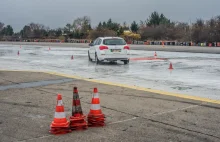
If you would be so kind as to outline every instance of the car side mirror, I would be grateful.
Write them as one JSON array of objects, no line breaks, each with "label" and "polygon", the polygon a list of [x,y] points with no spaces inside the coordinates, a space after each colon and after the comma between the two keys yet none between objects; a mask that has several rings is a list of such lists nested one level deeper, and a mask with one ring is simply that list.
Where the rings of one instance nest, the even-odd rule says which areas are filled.
[{"label": "car side mirror", "polygon": [[94,46],[94,43],[90,43],[89,46]]}]

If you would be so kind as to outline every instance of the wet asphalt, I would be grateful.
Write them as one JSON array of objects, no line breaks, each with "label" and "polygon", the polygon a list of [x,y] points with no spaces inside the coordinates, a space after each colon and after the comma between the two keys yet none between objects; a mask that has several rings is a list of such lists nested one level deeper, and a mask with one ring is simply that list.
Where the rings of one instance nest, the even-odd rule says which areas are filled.
[{"label": "wet asphalt", "polygon": [[[121,62],[115,63],[111,63],[105,62],[99,65],[97,65],[93,62],[88,61],[87,52],[89,48],[51,47],[49,51],[49,47],[32,45],[34,46],[26,45],[21,45],[21,49],[19,45],[0,45],[0,69],[17,70],[51,71],[72,75],[81,76],[87,78],[113,82],[143,87],[151,89],[161,90],[170,92],[202,97],[218,100],[220,99],[220,58],[219,54],[192,53],[182,52],[171,52],[157,51],[157,58],[163,58],[163,60],[132,60],[129,65],[125,65]],[[154,58],[154,51],[149,51],[131,50],[130,58]],[[172,63],[174,68],[172,71],[168,70],[170,62]],[[72,55],[74,56],[74,60],[70,60]],[[19,50],[19,56],[16,54]]]}]

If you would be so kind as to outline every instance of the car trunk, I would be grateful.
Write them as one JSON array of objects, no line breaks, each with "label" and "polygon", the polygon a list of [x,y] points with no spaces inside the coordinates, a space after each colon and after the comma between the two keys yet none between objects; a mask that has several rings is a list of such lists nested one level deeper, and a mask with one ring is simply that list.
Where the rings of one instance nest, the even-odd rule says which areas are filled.
[{"label": "car trunk", "polygon": [[105,54],[111,55],[114,54],[126,54],[127,52],[128,51],[124,50],[124,45],[106,45],[108,46],[108,50],[105,50]]}]

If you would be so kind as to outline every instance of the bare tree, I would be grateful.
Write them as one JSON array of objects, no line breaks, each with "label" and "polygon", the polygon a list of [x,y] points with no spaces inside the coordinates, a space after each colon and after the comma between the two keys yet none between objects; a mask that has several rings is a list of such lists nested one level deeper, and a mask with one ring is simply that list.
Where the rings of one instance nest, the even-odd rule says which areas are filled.
[{"label": "bare tree", "polygon": [[129,30],[129,25],[125,22],[123,22],[122,27],[123,30]]},{"label": "bare tree", "polygon": [[72,25],[68,23],[68,25],[67,23],[65,27],[64,28],[64,32],[68,34],[70,33],[72,29]]},{"label": "bare tree", "polygon": [[75,33],[78,33],[80,36],[87,37],[89,33],[89,31],[91,28],[91,21],[89,17],[87,16],[83,16],[85,17],[80,17],[74,20],[72,27],[73,27]]},{"label": "bare tree", "polygon": [[143,28],[140,34],[141,34],[142,39],[159,40],[162,39],[164,36],[164,32],[165,34],[164,28],[162,26],[158,26],[156,27],[147,27]]},{"label": "bare tree", "polygon": [[196,43],[203,42],[204,42],[208,40],[208,32],[207,28],[205,24],[205,21],[201,19],[197,19],[197,21],[193,24],[192,33],[192,37],[193,41],[198,42]]},{"label": "bare tree", "polygon": [[0,30],[1,32],[4,26],[4,23],[0,22]]},{"label": "bare tree", "polygon": [[139,26],[140,24],[139,28],[142,29],[146,27],[147,26],[147,22],[145,21],[140,20],[140,22]]},{"label": "bare tree", "polygon": [[173,36],[173,38],[171,39],[175,40],[184,41],[188,41],[192,40],[190,38],[190,28],[188,24],[183,22],[177,22],[173,28],[173,34],[172,32]]},{"label": "bare tree", "polygon": [[73,25],[72,26],[75,31],[81,31],[84,27],[88,26],[88,23],[89,25],[91,21],[89,17],[85,16],[84,17],[80,17],[74,20]]},{"label": "bare tree", "polygon": [[98,37],[112,36],[116,36],[117,35],[115,31],[107,29],[102,29],[98,30],[94,30],[90,31],[89,36],[90,39],[96,39]]},{"label": "bare tree", "polygon": [[20,31],[22,32],[20,32],[23,38],[43,38],[48,36],[48,33],[50,28],[43,25],[44,24],[33,23],[33,22],[29,24],[24,26],[24,28]]},{"label": "bare tree", "polygon": [[24,26],[24,27],[20,32],[20,33],[22,37],[23,38],[27,39],[28,38],[32,38],[33,37],[32,32],[30,26],[26,26],[28,25]]}]

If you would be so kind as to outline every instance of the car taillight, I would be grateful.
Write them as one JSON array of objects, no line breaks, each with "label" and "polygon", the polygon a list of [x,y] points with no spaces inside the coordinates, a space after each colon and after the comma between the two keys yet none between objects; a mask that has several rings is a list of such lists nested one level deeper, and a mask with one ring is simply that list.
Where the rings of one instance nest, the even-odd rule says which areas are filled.
[{"label": "car taillight", "polygon": [[129,50],[131,48],[128,46],[124,46],[124,50],[125,49]]},{"label": "car taillight", "polygon": [[100,46],[99,49],[102,50],[108,49],[108,47],[106,46]]}]

